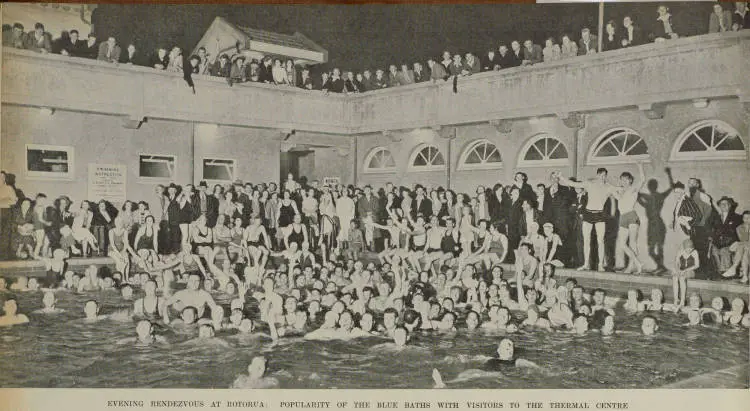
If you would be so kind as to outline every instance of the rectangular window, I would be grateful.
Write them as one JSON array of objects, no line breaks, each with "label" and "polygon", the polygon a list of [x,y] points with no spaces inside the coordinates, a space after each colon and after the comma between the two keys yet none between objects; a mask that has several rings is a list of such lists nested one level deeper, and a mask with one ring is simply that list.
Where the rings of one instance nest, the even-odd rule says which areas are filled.
[{"label": "rectangular window", "polygon": [[230,182],[235,180],[236,161],[231,159],[226,159],[204,158],[202,162],[202,169],[203,173],[202,178],[204,180],[215,181]]},{"label": "rectangular window", "polygon": [[176,156],[166,155],[140,154],[139,157],[139,177],[144,178],[164,180],[174,180],[176,167]]},{"label": "rectangular window", "polygon": [[28,144],[26,147],[26,174],[31,179],[74,179],[74,148],[69,146],[57,146]]}]

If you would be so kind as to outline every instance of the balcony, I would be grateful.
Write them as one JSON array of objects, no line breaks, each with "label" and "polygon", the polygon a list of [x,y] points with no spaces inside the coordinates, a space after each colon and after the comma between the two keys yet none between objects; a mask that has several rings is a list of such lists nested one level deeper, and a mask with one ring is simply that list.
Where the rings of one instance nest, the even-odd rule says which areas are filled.
[{"label": "balcony", "polygon": [[498,120],[556,115],[633,107],[649,112],[668,102],[737,97],[744,102],[750,101],[750,85],[745,68],[750,67],[750,31],[705,35],[558,61],[459,78],[455,94],[451,82],[426,83],[347,96],[260,84],[240,84],[230,88],[223,79],[195,76],[196,94],[192,94],[180,75],[142,67],[116,66],[97,61],[39,54],[13,49],[3,49],[2,103],[117,115],[134,121],[148,117],[181,121],[192,121],[248,127],[288,129],[343,135],[416,128],[476,123]]}]

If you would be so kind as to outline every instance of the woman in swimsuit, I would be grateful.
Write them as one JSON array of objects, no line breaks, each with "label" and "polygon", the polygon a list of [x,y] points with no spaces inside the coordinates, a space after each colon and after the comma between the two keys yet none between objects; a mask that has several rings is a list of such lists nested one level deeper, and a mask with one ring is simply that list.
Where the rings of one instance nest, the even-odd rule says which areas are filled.
[{"label": "woman in swimsuit", "polygon": [[209,260],[213,261],[213,231],[206,224],[206,216],[201,214],[195,222],[191,232],[193,234],[192,243],[192,253],[203,257]]},{"label": "woman in swimsuit", "polygon": [[249,256],[253,258],[259,267],[265,267],[268,258],[270,253],[270,237],[266,231],[265,227],[261,224],[261,220],[259,217],[255,217],[249,226],[244,229],[242,243],[242,247],[246,249]]},{"label": "woman in swimsuit", "polygon": [[213,229],[213,235],[214,243],[213,252],[214,258],[222,252],[229,259],[229,247],[232,240],[232,231],[226,223],[227,217],[221,213],[217,219],[216,224]]},{"label": "woman in swimsuit", "polygon": [[[243,245],[244,232],[245,230],[243,227],[243,222],[241,218],[235,218],[234,223],[231,228],[229,233],[230,235],[230,240],[228,246],[228,251],[230,255],[235,254],[240,255],[245,258],[250,258],[246,248]],[[258,215],[253,218],[260,218],[260,215]]]},{"label": "woman in swimsuit", "polygon": [[134,240],[135,248],[136,253],[141,251],[139,250],[151,250],[155,253],[158,248],[157,240],[158,236],[158,229],[155,224],[154,216],[148,216],[145,220],[145,224],[139,228]]},{"label": "woman in swimsuit", "polygon": [[293,218],[293,222],[288,226],[286,232],[284,236],[284,242],[287,249],[292,242],[296,242],[299,249],[303,242],[308,242],[308,230],[306,229],[306,225],[302,223],[302,216],[299,214],[295,214]]},{"label": "woman in swimsuit", "polygon": [[108,254],[115,262],[116,270],[122,273],[126,282],[129,279],[130,255],[135,255],[135,253],[128,242],[128,232],[124,227],[122,218],[118,216],[114,221],[114,227],[109,230],[109,245]]}]

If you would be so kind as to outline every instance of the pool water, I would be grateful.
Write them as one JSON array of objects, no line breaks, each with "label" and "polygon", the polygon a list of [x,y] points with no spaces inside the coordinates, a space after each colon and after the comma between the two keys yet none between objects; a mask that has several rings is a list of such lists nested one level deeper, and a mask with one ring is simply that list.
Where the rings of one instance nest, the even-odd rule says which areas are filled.
[{"label": "pool water", "polygon": [[[264,355],[269,360],[267,372],[279,378],[282,388],[432,388],[431,370],[438,367],[446,381],[452,380],[463,370],[480,367],[484,361],[481,356],[492,356],[502,334],[461,330],[452,334],[417,334],[411,341],[412,348],[398,352],[377,348],[385,341],[376,338],[345,342],[323,342],[283,339],[278,346],[271,347],[270,340],[244,337],[222,330],[217,336],[228,343],[229,347],[217,344],[185,344],[192,336],[163,329],[156,332],[170,340],[170,346],[139,347],[115,344],[121,339],[134,336],[134,320],[103,320],[94,324],[82,321],[84,301],[94,298],[102,304],[101,315],[109,314],[131,307],[115,292],[103,292],[86,295],[58,293],[58,307],[68,311],[58,314],[36,314],[31,312],[41,307],[42,292],[27,292],[17,295],[20,311],[29,315],[30,324],[0,328],[0,387],[228,388],[239,373],[246,373],[247,364],[255,355]],[[540,369],[511,368],[502,376],[448,384],[450,388],[653,388],[738,365],[749,366],[750,348],[748,328],[683,328],[686,318],[670,314],[659,314],[660,330],[656,336],[648,337],[639,334],[640,316],[618,313],[616,322],[619,335],[604,337],[594,331],[585,336],[539,331],[523,331],[512,335],[519,356],[540,365]],[[732,387],[748,387],[747,378],[738,376]],[[229,299],[217,298],[225,306]]]}]

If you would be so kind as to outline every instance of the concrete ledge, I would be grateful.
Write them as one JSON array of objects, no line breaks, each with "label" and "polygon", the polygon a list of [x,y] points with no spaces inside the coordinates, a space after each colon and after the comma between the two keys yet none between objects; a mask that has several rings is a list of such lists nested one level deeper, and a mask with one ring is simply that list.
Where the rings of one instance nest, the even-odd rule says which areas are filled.
[{"label": "concrete ledge", "polygon": [[[44,277],[46,274],[45,264],[41,261],[33,260],[20,260],[18,261],[4,261],[0,262],[0,276],[11,277],[16,277],[22,275],[36,277]],[[83,272],[86,266],[93,264],[114,267],[114,260],[108,257],[95,257],[93,258],[72,258],[67,261],[69,270],[76,272]]]}]

